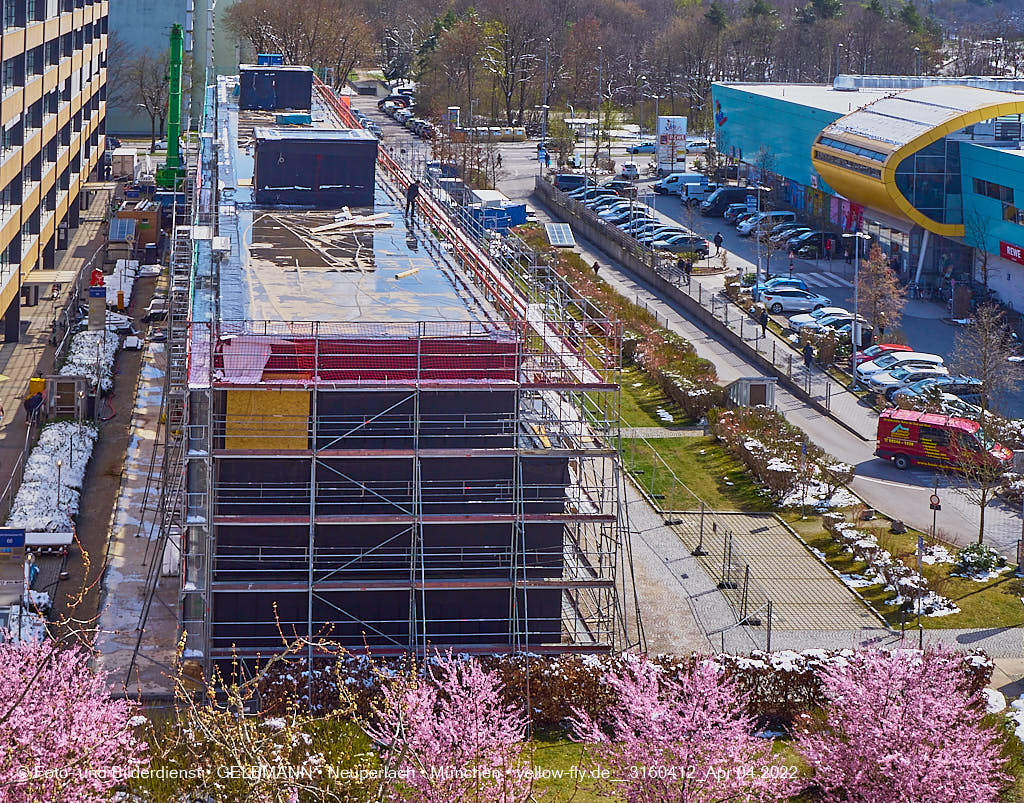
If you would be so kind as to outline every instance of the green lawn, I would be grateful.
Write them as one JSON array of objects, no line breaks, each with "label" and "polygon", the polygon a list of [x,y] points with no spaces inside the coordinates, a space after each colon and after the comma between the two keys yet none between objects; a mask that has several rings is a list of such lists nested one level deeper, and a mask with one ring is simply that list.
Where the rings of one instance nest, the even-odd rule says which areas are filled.
[{"label": "green lawn", "polygon": [[[727,453],[712,436],[690,437],[643,440],[637,439],[623,439],[623,459],[635,477],[648,491],[660,496],[658,503],[664,509],[693,509],[699,505],[694,496],[698,497],[713,509],[723,510],[767,511],[773,509],[771,502],[762,493],[746,469]],[[653,454],[653,449],[692,493],[679,487]]]},{"label": "green lawn", "polygon": [[[635,365],[623,366],[621,374],[621,418],[623,427],[668,427],[694,424],[692,420],[687,418],[681,408],[667,396],[661,388],[650,376]],[[658,413],[659,408],[672,416],[672,421],[664,420]]]},{"label": "green lawn", "polygon": [[[1024,582],[1007,571],[994,580],[982,583],[949,575],[954,569],[953,564],[924,564],[923,572],[932,590],[952,600],[961,609],[960,613],[939,617],[922,617],[922,626],[929,629],[988,628],[1024,626],[1024,609],[1020,603],[1024,592]],[[800,520],[797,516],[787,516],[788,523],[813,547],[824,553],[830,566],[843,574],[860,573],[867,568],[865,563],[847,553],[823,530],[817,517]],[[916,565],[916,532],[899,535],[888,532],[888,521],[864,523],[864,528],[875,529],[881,546],[912,568]],[[901,627],[903,617],[899,609],[890,603],[894,595],[877,585],[858,590],[866,601],[879,611],[892,627]],[[906,624],[916,626],[916,620]]]}]

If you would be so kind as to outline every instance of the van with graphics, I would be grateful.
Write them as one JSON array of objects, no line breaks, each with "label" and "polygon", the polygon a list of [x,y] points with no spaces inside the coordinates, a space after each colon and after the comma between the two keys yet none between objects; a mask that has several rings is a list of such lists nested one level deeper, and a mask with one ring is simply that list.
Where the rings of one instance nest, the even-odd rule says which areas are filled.
[{"label": "van with graphics", "polygon": [[952,470],[982,465],[1005,469],[1012,468],[1013,452],[992,439],[984,432],[978,422],[970,419],[936,413],[890,408],[880,414],[877,427],[876,456],[891,461],[898,469],[905,470],[913,464]]}]

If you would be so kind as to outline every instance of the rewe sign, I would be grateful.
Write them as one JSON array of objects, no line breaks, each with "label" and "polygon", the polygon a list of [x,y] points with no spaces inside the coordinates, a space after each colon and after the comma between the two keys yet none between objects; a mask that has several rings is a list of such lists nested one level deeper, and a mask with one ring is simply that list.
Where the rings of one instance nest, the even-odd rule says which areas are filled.
[{"label": "rewe sign", "polygon": [[1024,265],[1024,247],[1001,241],[1000,244],[1000,255],[1004,258],[1022,265]]}]

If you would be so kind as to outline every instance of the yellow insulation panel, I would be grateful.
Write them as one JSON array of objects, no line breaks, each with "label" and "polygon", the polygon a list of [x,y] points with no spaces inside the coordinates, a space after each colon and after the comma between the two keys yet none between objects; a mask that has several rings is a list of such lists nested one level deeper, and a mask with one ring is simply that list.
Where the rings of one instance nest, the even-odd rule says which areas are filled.
[{"label": "yellow insulation panel", "polygon": [[308,429],[310,409],[310,392],[286,390],[227,390],[226,395],[225,449],[290,451],[309,448]]}]

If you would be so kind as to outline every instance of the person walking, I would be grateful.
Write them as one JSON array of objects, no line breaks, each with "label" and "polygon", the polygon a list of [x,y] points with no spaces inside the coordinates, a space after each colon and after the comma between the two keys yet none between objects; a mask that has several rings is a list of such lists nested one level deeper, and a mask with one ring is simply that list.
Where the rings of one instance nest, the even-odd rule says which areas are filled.
[{"label": "person walking", "polygon": [[716,251],[715,256],[719,255],[721,251],[724,238],[719,230],[714,236],[713,241],[716,247]]},{"label": "person walking", "polygon": [[599,262],[595,260],[595,261],[593,265],[593,269],[596,276],[599,272],[599,268],[600,268]]},{"label": "person walking", "polygon": [[853,253],[850,247],[848,245],[845,249],[845,261],[847,265],[852,265]]},{"label": "person walking", "polygon": [[759,319],[759,321],[762,331],[762,338],[766,337],[766,332],[769,321],[769,316],[768,312],[766,308],[762,308]]},{"label": "person walking", "polygon": [[805,367],[808,371],[813,363],[814,351],[813,347],[810,343],[806,343],[802,351]]},{"label": "person walking", "polygon": [[684,259],[684,271],[686,279],[687,286],[689,287],[691,283],[691,279],[693,266],[693,262],[689,259]]},{"label": "person walking", "polygon": [[550,168],[551,164],[551,157],[549,152],[545,152],[544,157],[545,166],[546,168]]},{"label": "person walking", "polygon": [[413,180],[408,187],[406,191],[406,199],[405,214],[407,218],[411,218],[415,213],[415,206],[420,190],[420,182],[417,180]]},{"label": "person walking", "polygon": [[502,156],[500,152],[496,154],[496,164],[497,168],[501,168],[502,166]]},{"label": "person walking", "polygon": [[825,253],[826,261],[831,265],[832,258],[833,240],[829,238],[825,242]]}]

